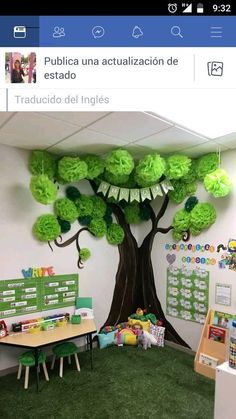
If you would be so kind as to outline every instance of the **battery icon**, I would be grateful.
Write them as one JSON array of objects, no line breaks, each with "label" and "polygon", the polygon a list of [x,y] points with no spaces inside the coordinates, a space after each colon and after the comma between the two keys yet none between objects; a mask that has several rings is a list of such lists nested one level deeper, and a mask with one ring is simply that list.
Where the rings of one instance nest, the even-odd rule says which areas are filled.
[{"label": "battery icon", "polygon": [[204,13],[204,7],[202,3],[198,3],[197,6],[197,13]]}]

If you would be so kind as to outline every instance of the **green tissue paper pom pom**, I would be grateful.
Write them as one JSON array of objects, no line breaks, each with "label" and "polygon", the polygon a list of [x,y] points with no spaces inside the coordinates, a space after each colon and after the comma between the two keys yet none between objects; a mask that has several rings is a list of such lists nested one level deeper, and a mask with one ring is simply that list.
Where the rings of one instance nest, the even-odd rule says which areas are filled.
[{"label": "green tissue paper pom pom", "polygon": [[165,174],[168,179],[179,179],[184,176],[189,172],[191,165],[191,159],[186,156],[182,155],[173,155],[169,157],[168,157],[166,161],[166,167]]},{"label": "green tissue paper pom pom", "polygon": [[137,203],[132,203],[125,207],[124,211],[125,217],[126,222],[129,224],[137,224],[141,222],[139,204]]},{"label": "green tissue paper pom pom", "polygon": [[83,262],[88,260],[90,258],[91,254],[90,250],[87,248],[81,248],[79,253],[80,255],[81,261],[83,261]]},{"label": "green tissue paper pom pom", "polygon": [[29,163],[29,168],[30,172],[34,175],[39,175],[43,174],[47,175],[50,179],[53,178],[56,172],[56,163],[54,159],[48,152],[44,151],[33,151],[30,156]]},{"label": "green tissue paper pom pom", "polygon": [[184,234],[180,232],[175,230],[172,230],[172,234],[173,240],[177,242],[181,240],[182,240],[182,234]]},{"label": "green tissue paper pom pom", "polygon": [[204,179],[204,184],[206,191],[210,193],[215,197],[223,197],[227,196],[230,192],[232,185],[231,181],[228,175],[225,170],[224,170],[220,168],[215,170],[215,171],[211,173],[206,175]]},{"label": "green tissue paper pom pom", "polygon": [[70,186],[66,188],[66,197],[72,201],[76,201],[81,195],[80,191],[75,187],[74,186]]},{"label": "green tissue paper pom pom", "polygon": [[139,207],[139,212],[141,220],[146,221],[148,221],[151,217],[151,208],[150,210],[149,206],[145,205],[145,203],[141,203]]},{"label": "green tissue paper pom pom", "polygon": [[92,219],[92,217],[90,216],[81,216],[83,217],[79,217],[78,220],[80,224],[84,226],[88,226],[90,223]]},{"label": "green tissue paper pom pom", "polygon": [[197,203],[193,209],[190,214],[191,216],[191,228],[192,228],[196,230],[201,230],[208,227],[215,222],[216,218],[216,211],[213,205],[209,203]]},{"label": "green tissue paper pom pom", "polygon": [[217,154],[215,153],[210,153],[208,154],[203,156],[198,159],[196,167],[196,171],[198,178],[198,179],[203,180],[206,175],[214,171],[218,168],[219,162],[219,158]]},{"label": "green tissue paper pom pom", "polygon": [[107,227],[108,227],[112,224],[113,220],[112,215],[106,213],[104,217],[104,219],[106,223]]},{"label": "green tissue paper pom pom", "polygon": [[70,231],[71,227],[71,224],[67,221],[63,220],[58,217],[57,219],[59,224],[61,228],[61,233],[68,233],[66,232]]},{"label": "green tissue paper pom pom", "polygon": [[86,178],[90,180],[92,180],[96,178],[102,174],[104,170],[105,165],[103,161],[99,156],[93,155],[88,155],[83,158],[83,159],[87,165],[87,174]]},{"label": "green tissue paper pom pom", "polygon": [[71,223],[72,223],[77,219],[78,215],[77,209],[75,205],[72,201],[67,198],[59,198],[55,203],[55,212],[58,217],[62,219]]},{"label": "green tissue paper pom pom", "polygon": [[87,174],[87,164],[78,157],[64,157],[59,161],[58,166],[58,173],[60,178],[66,182],[72,182],[79,181],[86,178]]},{"label": "green tissue paper pom pom", "polygon": [[98,238],[99,238],[103,237],[106,233],[107,228],[106,225],[105,221],[101,218],[94,218],[91,221],[90,225],[89,223],[89,230],[92,234]]},{"label": "green tissue paper pom pom", "polygon": [[180,179],[186,183],[192,183],[196,181],[197,179],[196,166],[197,168],[197,160],[191,160],[191,165],[189,170],[186,175]]},{"label": "green tissue paper pom pom", "polygon": [[92,199],[93,206],[92,217],[103,218],[105,215],[107,206],[106,205],[106,204],[102,198],[98,196],[94,196],[90,199]]},{"label": "green tissue paper pom pom", "polygon": [[39,176],[34,176],[31,178],[30,185],[30,189],[32,194],[36,201],[46,205],[51,203],[55,201],[57,194],[57,188],[53,182],[49,179],[47,175],[37,175]]},{"label": "green tissue paper pom pom", "polygon": [[179,204],[182,202],[183,202],[187,195],[187,191],[186,184],[185,182],[173,180],[171,183],[174,189],[174,190],[169,191],[168,196],[169,194],[170,199],[176,203]]},{"label": "green tissue paper pom pom", "polygon": [[160,179],[163,174],[165,170],[166,166],[165,160],[158,154],[154,153],[156,154],[150,154],[146,156],[142,159],[140,160],[138,165],[136,168],[136,180],[139,185],[143,187],[149,186],[152,185]]},{"label": "green tissue paper pom pom", "polygon": [[187,195],[193,195],[197,190],[197,182],[193,182],[189,183],[184,182],[186,187],[186,191]]},{"label": "green tissue paper pom pom", "polygon": [[203,231],[200,229],[198,229],[192,226],[191,228],[190,226],[190,234],[193,236],[197,236]]},{"label": "green tissue paper pom pom", "polygon": [[60,235],[61,231],[61,229],[57,219],[55,215],[51,214],[44,214],[46,215],[39,216],[36,221],[33,227],[33,233],[38,240],[43,241],[49,241],[54,240]]},{"label": "green tissue paper pom pom", "polygon": [[176,231],[183,232],[188,230],[190,226],[190,213],[189,213],[184,209],[180,209],[182,210],[177,211],[174,217],[172,225]]},{"label": "green tissue paper pom pom", "polygon": [[187,212],[191,212],[192,210],[198,202],[198,201],[197,197],[193,196],[192,196],[188,198],[185,204],[185,209]]},{"label": "green tissue paper pom pom", "polygon": [[128,181],[129,177],[128,175],[115,175],[107,171],[105,171],[104,175],[104,179],[109,183],[113,185],[120,185],[126,183]]},{"label": "green tissue paper pom pom", "polygon": [[106,170],[111,173],[117,176],[124,175],[129,175],[132,171],[134,167],[134,162],[133,158],[130,153],[126,150],[120,149],[116,150],[115,150],[108,154],[108,155],[105,162]]},{"label": "green tissue paper pom pom", "polygon": [[123,228],[119,225],[113,222],[107,230],[106,236],[108,243],[114,245],[118,245],[122,243],[124,239],[124,235],[125,236]]},{"label": "green tissue paper pom pom", "polygon": [[91,216],[93,211],[93,204],[92,197],[84,195],[81,195],[75,202],[76,208],[77,206],[78,216],[81,217]]}]

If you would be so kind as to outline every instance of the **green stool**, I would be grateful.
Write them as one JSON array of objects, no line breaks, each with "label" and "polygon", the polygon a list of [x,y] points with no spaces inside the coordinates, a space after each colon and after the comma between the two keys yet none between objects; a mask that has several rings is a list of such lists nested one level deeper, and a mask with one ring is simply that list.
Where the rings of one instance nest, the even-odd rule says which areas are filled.
[{"label": "green stool", "polygon": [[51,370],[53,370],[55,362],[55,360],[59,358],[60,360],[59,376],[62,378],[63,376],[63,359],[68,356],[68,363],[71,364],[71,357],[73,354],[75,359],[77,370],[80,371],[80,367],[77,353],[78,349],[76,345],[72,342],[66,342],[56,345],[53,349],[53,357],[51,366]]},{"label": "green stool", "polygon": [[[35,357],[33,352],[31,351],[27,351],[19,356],[19,365],[17,377],[18,381],[21,377],[22,370],[22,366],[25,366],[25,372],[24,389],[28,389],[29,375],[29,368],[35,366]],[[38,364],[42,364],[43,369],[46,381],[49,381],[49,378],[45,361],[46,361],[46,355],[44,352],[40,351],[39,353]]]}]

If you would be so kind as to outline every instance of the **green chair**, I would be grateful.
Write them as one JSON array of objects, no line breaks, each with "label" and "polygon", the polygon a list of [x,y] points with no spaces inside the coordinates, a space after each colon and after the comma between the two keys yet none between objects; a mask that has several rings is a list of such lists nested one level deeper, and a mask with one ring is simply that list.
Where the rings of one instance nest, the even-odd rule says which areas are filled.
[{"label": "green chair", "polygon": [[59,358],[60,360],[59,376],[62,378],[63,376],[63,359],[68,356],[68,363],[71,364],[71,356],[74,355],[76,366],[78,371],[80,371],[80,367],[77,353],[78,349],[76,345],[72,342],[65,342],[55,346],[53,349],[53,357],[51,366],[51,370],[53,370],[55,362],[55,360]]},{"label": "green chair", "polygon": [[[31,351],[27,351],[19,356],[19,365],[17,377],[18,381],[21,378],[22,368],[23,365],[25,368],[25,372],[24,389],[28,389],[29,377],[29,368],[35,366],[35,357],[33,352]],[[49,378],[45,361],[46,361],[46,355],[44,352],[40,351],[39,353],[38,364],[42,364],[43,369],[46,381],[49,381]]]}]

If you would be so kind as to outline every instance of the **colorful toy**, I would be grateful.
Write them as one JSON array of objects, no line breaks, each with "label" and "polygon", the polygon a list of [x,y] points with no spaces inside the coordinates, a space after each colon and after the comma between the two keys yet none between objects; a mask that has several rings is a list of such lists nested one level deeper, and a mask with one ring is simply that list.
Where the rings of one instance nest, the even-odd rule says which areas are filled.
[{"label": "colorful toy", "polygon": [[4,320],[0,320],[0,338],[3,338],[8,335],[8,330],[6,324]]}]

